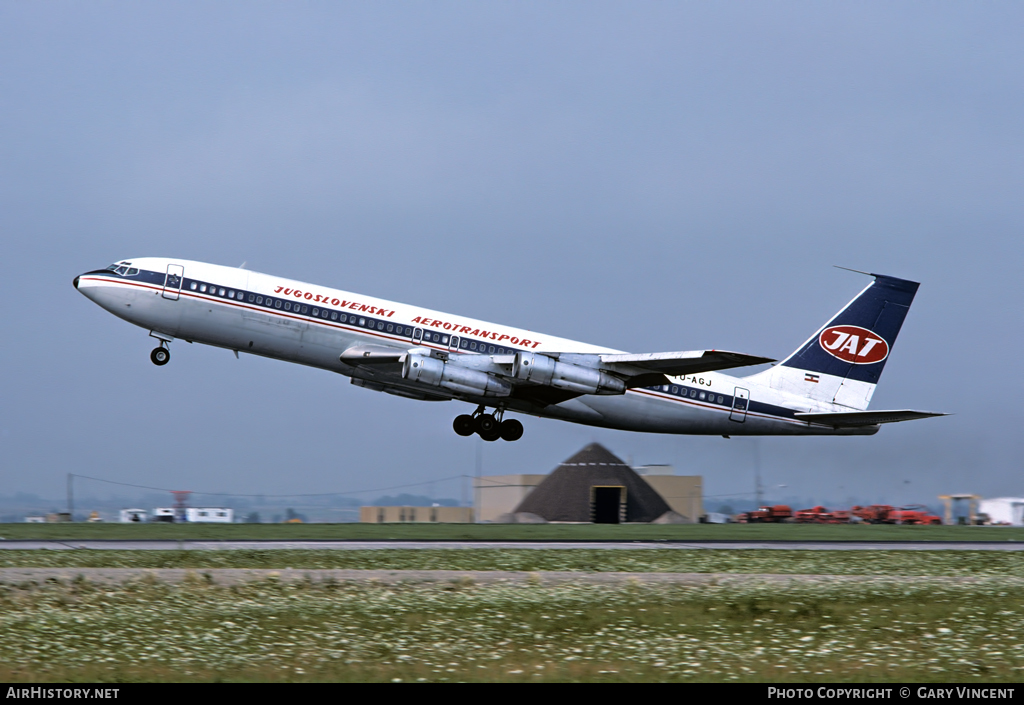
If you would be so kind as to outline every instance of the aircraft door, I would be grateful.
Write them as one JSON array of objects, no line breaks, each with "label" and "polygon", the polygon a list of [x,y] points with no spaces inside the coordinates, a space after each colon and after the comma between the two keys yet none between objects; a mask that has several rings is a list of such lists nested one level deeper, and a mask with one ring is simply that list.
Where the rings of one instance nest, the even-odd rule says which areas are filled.
[{"label": "aircraft door", "polygon": [[167,299],[174,300],[179,300],[181,287],[183,282],[183,266],[175,264],[168,264],[162,296]]},{"label": "aircraft door", "polygon": [[412,338],[412,342],[414,345],[418,345],[422,342],[423,330],[420,328],[415,328],[413,334]]},{"label": "aircraft door", "polygon": [[741,423],[745,421],[749,403],[749,390],[737,387],[734,389],[734,399],[729,419]]},{"label": "aircraft door", "polygon": [[460,343],[460,338],[457,336],[451,336],[449,343],[449,350],[452,352],[458,352],[459,347]]}]

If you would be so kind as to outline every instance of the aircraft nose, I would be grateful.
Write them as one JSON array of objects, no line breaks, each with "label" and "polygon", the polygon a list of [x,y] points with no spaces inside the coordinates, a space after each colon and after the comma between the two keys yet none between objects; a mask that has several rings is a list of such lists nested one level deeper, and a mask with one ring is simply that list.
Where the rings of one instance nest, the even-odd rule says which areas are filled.
[{"label": "aircraft nose", "polygon": [[79,277],[76,276],[73,281],[73,285],[76,289],[77,291],[79,282]]}]

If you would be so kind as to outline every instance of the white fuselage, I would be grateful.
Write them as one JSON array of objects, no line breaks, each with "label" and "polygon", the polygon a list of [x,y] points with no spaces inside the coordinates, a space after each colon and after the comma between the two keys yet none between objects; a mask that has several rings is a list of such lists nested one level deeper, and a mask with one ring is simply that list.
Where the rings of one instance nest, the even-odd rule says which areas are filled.
[{"label": "white fuselage", "polygon": [[130,275],[99,269],[76,278],[77,290],[105,309],[167,341],[176,338],[333,371],[352,378],[354,384],[407,397],[427,400],[458,399],[466,402],[596,426],[642,432],[720,435],[859,435],[876,433],[878,426],[844,430],[794,419],[793,412],[835,411],[841,407],[777,389],[754,377],[741,378],[715,372],[670,379],[670,384],[630,389],[619,395],[586,395],[549,403],[527,398],[497,399],[454,394],[405,380],[394,370],[368,368],[341,361],[341,354],[357,345],[368,345],[405,350],[416,347],[445,352],[454,360],[468,360],[468,356],[509,356],[517,352],[602,354],[622,352],[598,346],[245,270],[186,260],[143,258],[130,260]]}]

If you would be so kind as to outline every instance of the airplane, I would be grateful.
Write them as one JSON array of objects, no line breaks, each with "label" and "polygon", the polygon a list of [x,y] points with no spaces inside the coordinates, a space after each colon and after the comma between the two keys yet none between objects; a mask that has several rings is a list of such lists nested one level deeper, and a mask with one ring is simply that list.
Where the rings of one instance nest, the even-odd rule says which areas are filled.
[{"label": "airplane", "polygon": [[311,366],[348,376],[354,386],[416,400],[469,402],[477,410],[456,416],[452,427],[459,436],[479,435],[485,441],[518,441],[525,431],[522,422],[505,414],[511,412],[607,428],[640,432],[711,435],[872,435],[882,424],[946,415],[918,410],[867,410],[878,380],[920,284],[879,274],[853,300],[778,364],[742,378],[726,375],[723,370],[775,362],[771,358],[720,350],[705,350],[635,354],[237,268],[179,259],[137,258],[81,274],[72,281],[78,291],[109,312],[148,331],[159,343],[149,357],[159,367],[170,361],[169,344],[176,339]]}]

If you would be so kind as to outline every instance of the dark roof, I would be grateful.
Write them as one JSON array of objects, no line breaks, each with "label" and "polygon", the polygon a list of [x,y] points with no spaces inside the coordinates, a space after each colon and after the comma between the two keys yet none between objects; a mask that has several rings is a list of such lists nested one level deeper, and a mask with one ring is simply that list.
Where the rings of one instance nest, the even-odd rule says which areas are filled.
[{"label": "dark roof", "polygon": [[595,486],[622,486],[626,488],[626,522],[651,522],[671,509],[660,495],[623,461],[599,444],[593,442],[560,464],[514,509],[514,513],[529,512],[550,521],[591,522],[591,488]]}]

